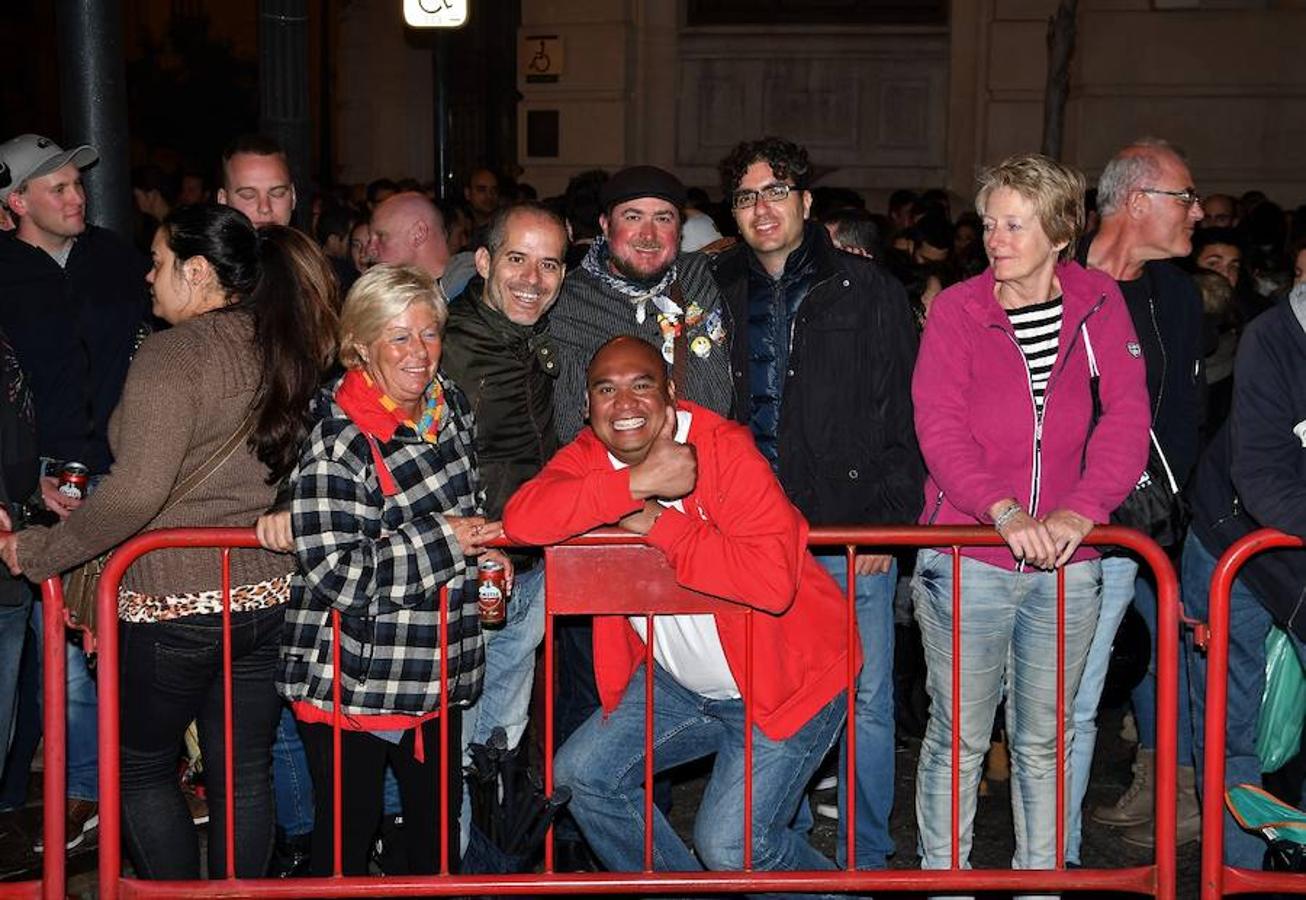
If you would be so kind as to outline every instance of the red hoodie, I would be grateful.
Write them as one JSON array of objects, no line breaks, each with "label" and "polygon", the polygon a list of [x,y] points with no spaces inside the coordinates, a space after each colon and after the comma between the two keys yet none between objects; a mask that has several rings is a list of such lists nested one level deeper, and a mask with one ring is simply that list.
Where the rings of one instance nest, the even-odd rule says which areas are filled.
[{"label": "red hoodie", "polygon": [[[747,429],[695,404],[680,400],[677,407],[693,414],[687,442],[697,450],[698,474],[695,489],[682,500],[686,513],[667,507],[647,536],[647,543],[662,550],[683,586],[755,609],[753,685],[745,685],[745,628],[743,616],[716,616],[717,628],[730,670],[740,688],[751,694],[756,723],[773,741],[789,738],[846,686],[848,654],[845,637],[846,599],[834,580],[806,549],[808,523],[787,499]],[[588,427],[512,497],[504,511],[504,527],[512,541],[549,545],[619,519],[644,507],[630,494],[630,469],[614,470],[606,449]],[[625,616],[595,616],[593,639],[597,688],[605,713],[617,708],[630,677],[644,661],[644,644]],[[853,645],[857,666],[861,663],[859,642]]]}]

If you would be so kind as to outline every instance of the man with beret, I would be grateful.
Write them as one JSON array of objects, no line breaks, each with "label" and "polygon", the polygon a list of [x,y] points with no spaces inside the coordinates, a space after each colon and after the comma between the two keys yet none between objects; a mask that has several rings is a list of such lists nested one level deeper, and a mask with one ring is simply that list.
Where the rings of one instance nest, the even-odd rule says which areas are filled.
[{"label": "man with beret", "polygon": [[[585,426],[586,367],[596,351],[615,335],[633,335],[653,346],[671,369],[680,396],[722,415],[730,415],[733,393],[729,356],[730,325],[704,255],[679,252],[687,189],[673,174],[653,166],[633,166],[617,172],[599,189],[600,231],[580,265],[569,269],[558,300],[550,315],[549,333],[558,353],[558,376],[554,389],[555,422],[560,444],[572,442]],[[557,741],[563,741],[600,706],[594,680],[589,620],[563,620],[558,627]],[[585,869],[584,853],[568,820],[560,828],[559,854],[563,869]],[[660,780],[657,793],[659,805],[669,807],[670,783]]]},{"label": "man with beret", "polygon": [[[918,341],[903,287],[874,261],[835,249],[825,228],[809,220],[811,166],[805,148],[776,137],[740,143],[721,163],[722,183],[743,240],[713,259],[713,272],[735,321],[749,323],[732,344],[738,421],[747,425],[791,501],[812,525],[865,525],[915,522],[921,508],[924,471],[915,436],[910,386]],[[850,574],[842,552],[817,557],[843,586],[851,573],[863,659],[854,705],[856,740],[855,867],[861,869],[883,868],[895,848],[889,831],[895,751],[893,690],[895,559],[884,553],[858,553]],[[847,828],[847,785],[837,793],[841,831]],[[837,840],[838,863],[844,866],[847,840]],[[839,772],[844,773],[845,742],[841,742]]]},{"label": "man with beret", "polygon": [[727,416],[731,410],[733,390],[730,372],[728,331],[730,326],[704,256],[679,253],[686,189],[675,175],[654,166],[633,166],[617,172],[600,190],[600,234],[579,267],[569,271],[550,321],[550,333],[558,345],[560,372],[555,391],[558,436],[563,445],[575,438],[584,425],[585,368],[591,356],[609,339],[622,333],[640,337],[658,349],[672,370],[683,397]]},{"label": "man with beret", "polygon": [[[96,150],[84,144],[65,150],[44,136],[26,133],[0,144],[0,164],[8,178],[0,177],[0,200],[18,224],[13,232],[0,235],[0,328],[8,337],[30,385],[34,406],[43,500],[53,512],[65,518],[80,501],[58,493],[56,478],[65,461],[86,464],[93,478],[108,472],[112,460],[107,435],[108,418],[118,403],[130,361],[150,309],[145,258],[111,232],[87,223],[81,171],[99,159]],[[83,653],[70,642],[68,657],[68,848],[81,843],[98,822],[97,791],[96,696]],[[30,621],[39,649],[42,618],[38,603]],[[20,769],[31,760],[11,760]]]}]

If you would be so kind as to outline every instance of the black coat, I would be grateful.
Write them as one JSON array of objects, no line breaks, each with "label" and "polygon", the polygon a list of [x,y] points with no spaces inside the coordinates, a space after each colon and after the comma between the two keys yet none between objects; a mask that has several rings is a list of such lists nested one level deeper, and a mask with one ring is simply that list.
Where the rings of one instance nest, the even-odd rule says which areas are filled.
[{"label": "black coat", "polygon": [[461,388],[469,400],[476,425],[476,447],[481,485],[485,492],[484,509],[488,518],[499,519],[506,502],[519,486],[536,475],[558,447],[554,420],[553,387],[558,365],[556,351],[545,333],[544,319],[533,327],[515,324],[482,301],[483,280],[476,277],[450,309],[440,367]]},{"label": "black coat", "polygon": [[28,377],[35,403],[38,448],[41,455],[60,460],[77,460],[87,465],[93,473],[107,472],[111,460],[107,437],[108,419],[118,403],[132,355],[144,333],[150,308],[148,289],[144,279],[148,266],[144,258],[112,233],[90,225],[74,243],[65,267],[61,268],[49,254],[10,235],[0,236],[0,328],[7,334]]},{"label": "black coat", "polygon": [[[782,396],[777,442],[780,481],[793,503],[813,525],[915,523],[921,509],[924,471],[914,431],[910,384],[919,340],[904,289],[885,269],[870,260],[834,249],[823,226],[808,224],[805,238],[816,261],[816,272],[795,319]],[[742,242],[712,259],[712,271],[735,323],[748,322],[749,248]],[[739,327],[732,336],[731,358],[737,420],[747,424],[750,416],[749,349],[746,328]]]},{"label": "black coat", "polygon": [[[1151,260],[1144,263],[1141,279],[1150,297],[1141,299],[1120,283],[1142,349],[1153,416],[1152,427],[1178,482],[1185,484],[1196,464],[1199,448],[1199,431],[1204,415],[1203,400],[1205,340],[1203,310],[1200,296],[1190,275],[1168,260]],[[1080,239],[1077,260],[1086,267],[1093,234]]]},{"label": "black coat", "polygon": [[[1306,538],[1306,332],[1289,302],[1282,302],[1250,323],[1241,340],[1235,370],[1234,398],[1230,418],[1211,441],[1200,462],[1188,494],[1193,508],[1192,530],[1209,552],[1218,557],[1238,538],[1263,526]],[[1244,576],[1277,621],[1306,641],[1306,550],[1278,550],[1256,555],[1244,569]]]}]

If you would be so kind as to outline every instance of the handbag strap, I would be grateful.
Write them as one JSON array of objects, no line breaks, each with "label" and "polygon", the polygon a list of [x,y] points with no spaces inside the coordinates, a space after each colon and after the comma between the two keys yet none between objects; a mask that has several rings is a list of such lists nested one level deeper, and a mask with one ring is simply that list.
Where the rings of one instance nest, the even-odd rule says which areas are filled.
[{"label": "handbag strap", "polygon": [[161,516],[177,505],[218,470],[254,430],[256,418],[254,410],[250,410],[237,428],[217,450],[198,468],[177,485],[167,503],[155,517]]},{"label": "handbag strap", "polygon": [[[1153,430],[1149,424],[1149,437],[1151,444],[1159,459],[1168,481],[1168,485],[1172,493],[1178,494],[1180,489],[1167,458]],[[1081,324],[1080,330],[1083,337],[1088,358],[1090,376],[1094,378],[1100,377],[1100,374],[1090,338],[1085,324]]]}]

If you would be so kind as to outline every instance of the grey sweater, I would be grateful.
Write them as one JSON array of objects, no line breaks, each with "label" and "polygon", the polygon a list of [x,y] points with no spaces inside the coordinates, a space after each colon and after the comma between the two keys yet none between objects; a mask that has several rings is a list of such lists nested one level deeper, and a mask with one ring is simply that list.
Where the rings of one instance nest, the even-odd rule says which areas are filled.
[{"label": "grey sweater", "polygon": [[[560,370],[554,389],[555,421],[560,444],[571,442],[586,424],[582,410],[586,394],[585,372],[592,355],[608,340],[620,334],[634,335],[661,349],[663,341],[652,304],[648,306],[644,323],[638,323],[632,301],[610,289],[580,266],[567,273],[558,301],[550,313],[548,331],[557,347]],[[677,385],[677,396],[700,404],[728,418],[734,401],[728,339],[724,345],[699,343],[707,355],[690,354],[686,364],[686,384]],[[703,319],[686,334],[690,340],[704,331],[704,323],[716,316],[722,317],[722,326],[729,336],[732,330],[725,305],[703,254],[680,254],[677,260],[678,280],[686,307],[696,303]]]}]

